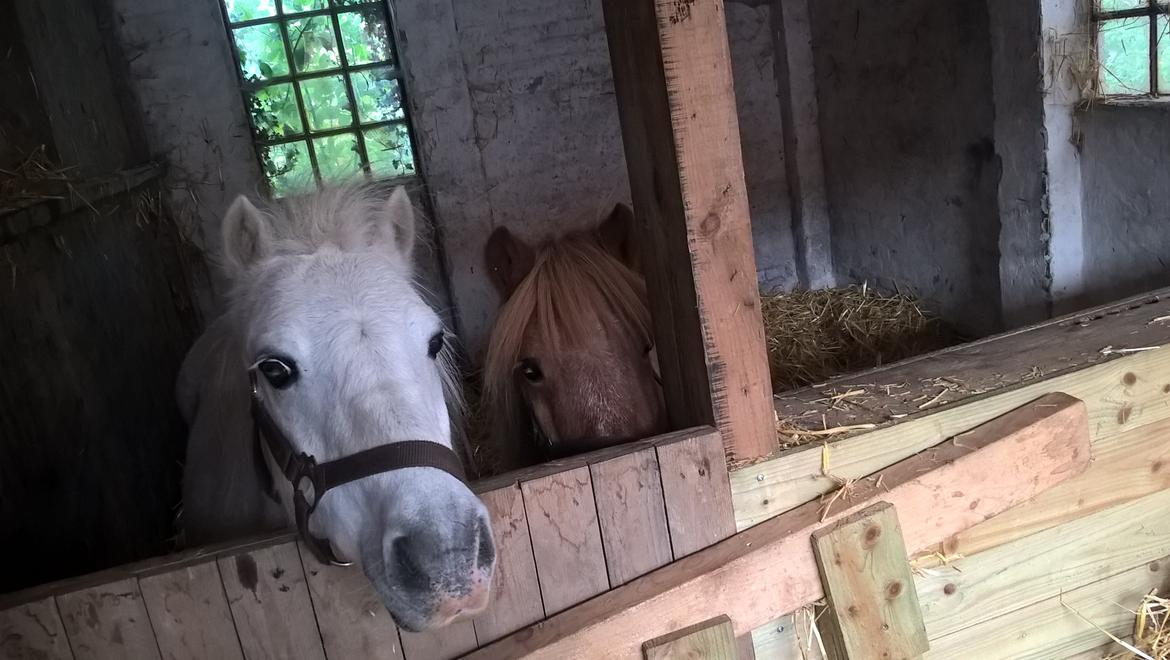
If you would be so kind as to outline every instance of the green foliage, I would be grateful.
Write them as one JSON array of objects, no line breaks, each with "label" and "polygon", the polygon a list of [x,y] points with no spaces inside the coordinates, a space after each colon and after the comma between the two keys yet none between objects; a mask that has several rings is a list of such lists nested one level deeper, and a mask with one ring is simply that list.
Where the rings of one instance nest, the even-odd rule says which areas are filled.
[{"label": "green foliage", "polygon": [[[242,75],[250,90],[246,97],[264,173],[275,195],[281,196],[314,186],[313,158],[320,180],[346,179],[364,168],[378,178],[414,175],[415,164],[403,107],[401,85],[392,66],[393,46],[384,4],[368,0],[332,0],[336,7],[355,7],[337,13],[337,33],[331,16],[287,17],[272,22],[232,29]],[[276,16],[275,0],[223,0],[232,23]],[[284,0],[282,5],[285,15],[326,8],[328,0]],[[349,72],[342,68],[342,53],[349,66],[387,64]],[[348,132],[328,136],[313,135],[318,132],[351,128]],[[363,164],[359,135],[369,161]],[[298,91],[308,125],[304,126]],[[350,91],[357,108],[351,107]]]},{"label": "green foliage", "polygon": [[370,171],[376,177],[391,178],[412,175],[416,173],[414,158],[406,124],[393,124],[393,125],[367,129],[364,134],[367,151],[370,161]]},{"label": "green foliage", "polygon": [[360,65],[390,60],[392,51],[387,33],[387,25],[380,7],[374,7],[339,14],[338,18],[347,61],[351,65]]},{"label": "green foliage", "polygon": [[276,16],[275,0],[225,0],[229,20],[234,23],[261,18]]}]

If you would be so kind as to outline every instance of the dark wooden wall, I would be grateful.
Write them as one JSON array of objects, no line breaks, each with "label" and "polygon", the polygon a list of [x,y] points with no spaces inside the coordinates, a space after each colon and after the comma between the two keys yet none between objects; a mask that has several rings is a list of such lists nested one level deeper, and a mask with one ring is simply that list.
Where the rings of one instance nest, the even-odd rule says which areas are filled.
[{"label": "dark wooden wall", "polygon": [[127,562],[168,551],[175,505],[179,502],[180,464],[185,448],[185,431],[174,402],[173,383],[182,358],[193,337],[195,322],[187,291],[177,230],[158,208],[159,185],[151,180],[135,189],[51,218],[53,205],[43,205],[20,213],[40,215],[48,223],[17,234],[13,225],[39,224],[19,220],[19,214],[0,219],[10,229],[0,248],[0,530],[0,552],[8,569],[0,572],[0,592]]}]

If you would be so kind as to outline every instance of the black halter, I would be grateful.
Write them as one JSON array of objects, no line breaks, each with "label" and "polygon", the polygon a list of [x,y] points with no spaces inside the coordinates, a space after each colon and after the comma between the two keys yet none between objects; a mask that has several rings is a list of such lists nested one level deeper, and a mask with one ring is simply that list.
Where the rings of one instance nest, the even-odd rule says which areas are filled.
[{"label": "black halter", "polygon": [[250,376],[252,390],[251,409],[254,426],[254,455],[258,472],[269,496],[279,503],[273,477],[264,456],[261,438],[283,474],[293,487],[295,518],[299,535],[321,563],[345,566],[350,563],[339,560],[333,552],[329,541],[312,535],[309,530],[309,520],[318,503],[328,490],[363,478],[404,468],[429,467],[442,470],[462,481],[466,480],[461,461],[455,452],[444,445],[431,441],[409,440],[379,446],[334,460],[318,464],[313,456],[298,452],[264,407],[256,373],[253,369]]}]

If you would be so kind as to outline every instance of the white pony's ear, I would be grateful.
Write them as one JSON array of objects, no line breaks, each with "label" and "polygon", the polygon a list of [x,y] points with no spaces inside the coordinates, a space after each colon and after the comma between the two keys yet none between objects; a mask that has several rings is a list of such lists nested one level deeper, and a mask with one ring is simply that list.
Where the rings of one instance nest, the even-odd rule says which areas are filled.
[{"label": "white pony's ear", "polygon": [[374,219],[367,235],[370,245],[387,244],[393,247],[408,265],[410,264],[416,240],[415,217],[413,205],[404,187],[398,185],[383,206],[379,215]]},{"label": "white pony's ear", "polygon": [[272,230],[268,216],[258,210],[246,196],[240,194],[232,204],[224,217],[222,226],[223,256],[230,275],[234,276],[268,255],[273,247]]}]

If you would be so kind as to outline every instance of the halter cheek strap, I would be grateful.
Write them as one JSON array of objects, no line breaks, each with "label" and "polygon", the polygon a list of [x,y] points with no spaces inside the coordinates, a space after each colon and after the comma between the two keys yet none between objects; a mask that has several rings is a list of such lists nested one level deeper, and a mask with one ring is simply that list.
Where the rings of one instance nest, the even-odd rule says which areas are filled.
[{"label": "halter cheek strap", "polygon": [[411,467],[427,467],[442,470],[465,483],[466,479],[460,459],[452,449],[433,441],[409,440],[382,445],[324,463],[317,463],[313,456],[297,451],[264,406],[255,370],[249,374],[252,386],[251,407],[254,426],[254,458],[261,481],[270,497],[279,502],[273,478],[263,453],[264,445],[293,489],[295,519],[299,534],[318,560],[323,563],[344,566],[350,563],[339,560],[333,552],[329,541],[312,535],[309,529],[309,520],[321,499],[330,489],[374,475]]}]

